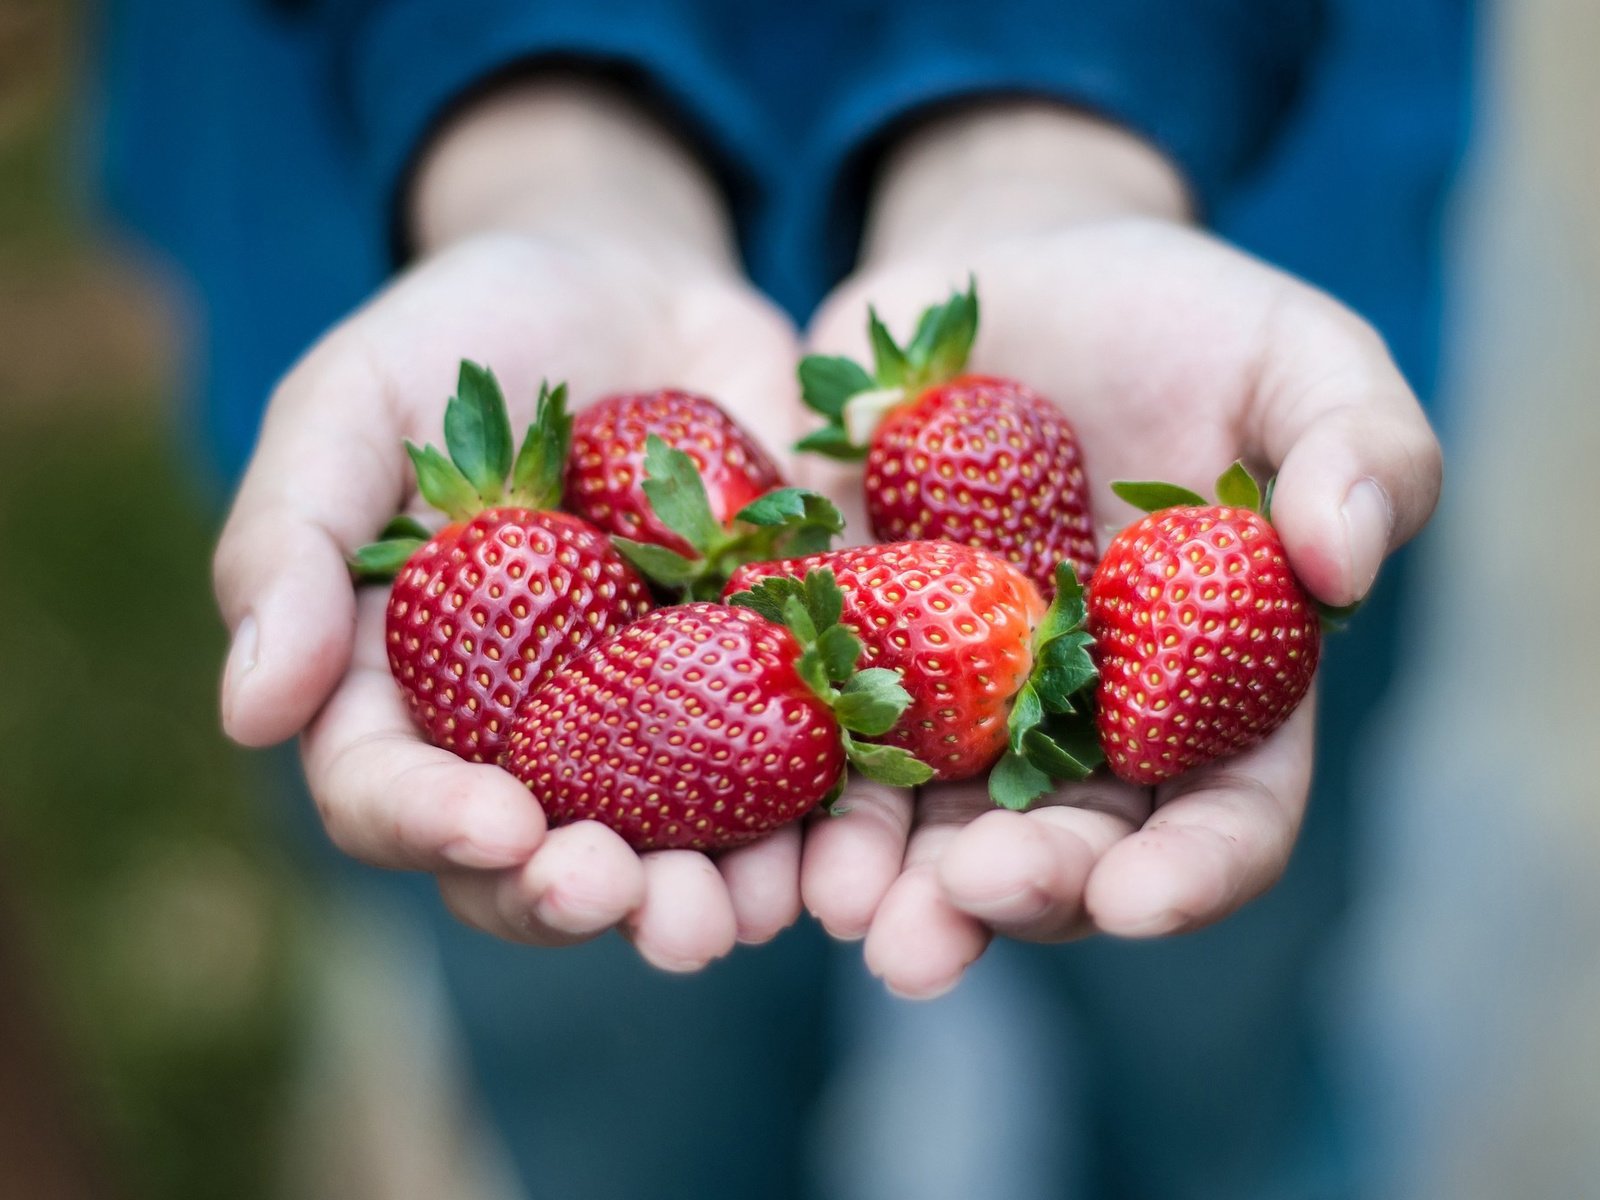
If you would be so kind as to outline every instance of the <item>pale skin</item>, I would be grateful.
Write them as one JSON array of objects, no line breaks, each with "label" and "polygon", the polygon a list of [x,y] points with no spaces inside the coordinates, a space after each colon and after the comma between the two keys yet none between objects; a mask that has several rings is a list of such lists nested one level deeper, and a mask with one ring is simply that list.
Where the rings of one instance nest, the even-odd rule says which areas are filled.
[{"label": "pale skin", "polygon": [[[685,851],[638,854],[593,822],[550,830],[526,790],[497,768],[465,763],[417,738],[388,674],[381,642],[382,592],[353,593],[341,558],[413,497],[399,439],[434,439],[458,358],[491,363],[523,420],[540,378],[568,379],[579,404],[616,389],[676,385],[708,392],[779,452],[805,427],[792,373],[802,342],[781,316],[742,280],[718,194],[692,155],[618,96],[581,81],[549,80],[499,94],[456,122],[425,156],[412,197],[418,264],[319,342],[280,385],[216,556],[217,591],[234,639],[222,691],[225,730],[247,746],[300,736],[306,775],[332,839],[347,852],[380,866],[433,871],[448,905],[466,922],[510,940],[560,946],[618,927],[651,964],[692,971],[744,942],[767,941],[808,908],[835,937],[864,938],[867,964],[897,994],[931,997],[952,987],[995,935],[1054,942],[1096,931],[1140,938],[1215,922],[1270,886],[1284,869],[1304,812],[1313,752],[1311,703],[1257,749],[1152,791],[1098,780],[1065,789],[1027,815],[992,811],[979,783],[906,792],[854,783],[844,815],[807,822],[715,859]],[[1427,521],[1441,484],[1438,443],[1375,333],[1328,297],[1188,227],[1185,193],[1169,164],[1135,137],[1061,108],[1009,104],[961,111],[920,128],[889,157],[876,189],[860,269],[824,304],[805,341],[823,352],[862,354],[867,301],[904,332],[920,308],[977,274],[984,313],[973,368],[1017,376],[1067,408],[1081,435],[1100,520],[1111,527],[1132,516],[1108,491],[1113,478],[1167,478],[1202,490],[1235,457],[1280,474],[1273,512],[1297,573],[1319,599],[1341,605],[1365,594],[1383,558]],[[859,513],[857,475],[828,466],[789,465]]]}]

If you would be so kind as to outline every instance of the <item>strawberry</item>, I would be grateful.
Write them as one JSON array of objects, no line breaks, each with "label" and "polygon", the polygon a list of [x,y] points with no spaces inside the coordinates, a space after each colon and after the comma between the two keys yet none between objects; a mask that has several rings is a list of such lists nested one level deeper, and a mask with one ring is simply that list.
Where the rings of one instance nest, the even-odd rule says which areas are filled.
[{"label": "strawberry", "polygon": [[726,529],[745,505],[785,483],[776,466],[754,438],[711,399],[676,389],[661,389],[654,392],[612,395],[576,414],[565,480],[566,508],[607,532],[660,546],[691,557],[696,548],[657,518],[643,488],[648,436],[655,434],[690,457],[702,482],[714,521]]},{"label": "strawberry", "polygon": [[782,623],[745,608],[700,602],[660,609],[595,643],[554,671],[519,711],[501,764],[533,791],[554,825],[594,818],[614,829],[637,849],[721,849],[748,842],[838,795],[847,762],[882,781],[906,787],[927,779],[930,771],[900,750],[857,742],[854,734],[883,735],[909,702],[890,670],[853,671],[862,644],[838,622],[841,600],[833,578],[820,570],[787,588],[777,606]]},{"label": "strawberry", "polygon": [[511,718],[531,689],[557,665],[593,641],[643,615],[652,606],[647,585],[592,524],[555,510],[572,419],[565,413],[565,388],[541,389],[536,418],[513,461],[512,432],[502,393],[491,372],[463,361],[456,395],[449,400],[444,423],[448,454],[407,443],[422,496],[452,519],[434,535],[410,517],[396,518],[380,541],[353,554],[352,567],[358,578],[394,578],[385,617],[389,665],[414,718],[432,743],[473,761],[494,761],[509,736]]},{"label": "strawberry", "polygon": [[1089,629],[1098,644],[1097,722],[1101,744],[1113,773],[1132,783],[1154,784],[1259,742],[1284,722],[1309,690],[1320,652],[1319,609],[1292,574],[1281,541],[1269,521],[1270,484],[1266,500],[1242,464],[1236,463],[1217,483],[1217,506],[1184,489],[1156,483],[1114,483],[1116,494],[1151,513],[1114,537],[1089,585]]},{"label": "strawberry", "polygon": [[735,602],[758,603],[766,592],[811,569],[826,568],[836,576],[843,596],[842,620],[864,640],[867,664],[897,672],[911,699],[903,719],[880,741],[903,749],[930,766],[938,780],[965,779],[995,768],[989,783],[996,802],[1019,808],[1049,787],[1050,778],[1082,778],[1098,760],[1093,735],[1076,696],[1094,676],[1083,624],[1084,600],[1071,563],[1059,566],[1056,598],[1050,606],[1027,576],[995,553],[943,540],[851,548],[787,561],[751,564],[735,572],[727,587]]},{"label": "strawberry", "polygon": [[843,459],[865,458],[864,493],[872,534],[881,542],[941,538],[994,551],[1026,573],[1047,597],[1054,592],[1056,564],[1066,559],[1086,579],[1097,558],[1088,488],[1080,446],[1070,423],[1055,405],[1016,380],[963,373],[979,319],[974,285],[968,291],[924,312],[911,343],[901,348],[870,309],[869,328],[875,359],[873,375],[850,359],[810,356],[798,371],[806,403],[830,421],[798,446]]},{"label": "strawberry", "polygon": [[833,535],[843,531],[844,518],[826,497],[795,487],[775,488],[738,510],[731,522],[719,521],[695,460],[687,452],[671,447],[655,433],[647,435],[640,485],[649,522],[691,550],[688,556],[660,544],[612,535],[615,547],[665,593],[704,600],[718,596],[731,572],[747,562],[815,552],[830,546]]}]

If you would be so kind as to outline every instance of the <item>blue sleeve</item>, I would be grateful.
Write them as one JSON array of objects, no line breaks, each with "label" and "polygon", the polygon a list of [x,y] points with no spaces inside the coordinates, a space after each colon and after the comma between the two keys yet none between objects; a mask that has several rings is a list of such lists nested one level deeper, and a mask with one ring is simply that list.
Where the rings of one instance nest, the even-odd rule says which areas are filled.
[{"label": "blue sleeve", "polygon": [[628,83],[656,113],[688,137],[744,208],[761,186],[758,163],[764,150],[759,122],[743,87],[706,46],[694,6],[637,0],[330,0],[322,8],[331,50],[330,64],[364,191],[392,223],[414,157],[440,123],[465,100],[515,71],[541,66],[580,64]]},{"label": "blue sleeve", "polygon": [[1201,212],[1208,212],[1259,157],[1290,110],[1324,30],[1320,0],[981,0],[976,3],[894,4],[869,63],[837,94],[817,161],[831,163],[832,185],[810,231],[834,263],[852,254],[872,165],[886,142],[920,116],[956,100],[1001,95],[1054,99],[1091,111],[1138,133],[1163,151],[1179,167]]}]

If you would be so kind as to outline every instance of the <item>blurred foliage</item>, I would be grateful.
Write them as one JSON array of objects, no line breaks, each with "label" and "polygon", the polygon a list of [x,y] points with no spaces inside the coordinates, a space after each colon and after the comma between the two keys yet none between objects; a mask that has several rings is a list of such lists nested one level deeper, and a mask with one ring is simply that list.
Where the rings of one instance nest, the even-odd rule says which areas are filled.
[{"label": "blurred foliage", "polygon": [[64,3],[0,2],[0,313],[26,314],[30,335],[0,336],[0,359],[26,357],[38,370],[0,372],[9,385],[0,402],[0,660],[7,668],[0,706],[6,785],[0,816],[0,861],[33,968],[28,979],[78,1075],[65,1089],[91,1104],[84,1117],[126,1195],[154,1200],[272,1195],[291,1046],[297,962],[292,877],[262,816],[259,765],[227,747],[218,730],[215,696],[224,638],[209,598],[207,564],[212,522],[176,453],[163,380],[172,349],[151,344],[153,299],[89,238],[66,199],[64,143],[72,13]]}]

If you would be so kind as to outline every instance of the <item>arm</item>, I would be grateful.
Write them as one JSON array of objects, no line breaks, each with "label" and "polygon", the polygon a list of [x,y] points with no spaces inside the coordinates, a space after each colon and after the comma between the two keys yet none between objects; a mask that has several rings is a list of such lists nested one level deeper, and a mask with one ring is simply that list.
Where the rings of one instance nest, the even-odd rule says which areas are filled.
[{"label": "arm", "polygon": [[[1238,456],[1278,471],[1274,516],[1298,575],[1319,599],[1338,606],[1366,594],[1385,555],[1415,533],[1431,514],[1440,484],[1440,451],[1418,405],[1372,329],[1329,297],[1189,227],[1178,173],[1138,137],[1060,107],[993,105],[952,114],[915,132],[891,157],[874,196],[862,268],[825,306],[811,334],[825,352],[857,352],[868,299],[903,327],[926,300],[975,272],[986,310],[973,365],[1022,378],[1068,409],[1082,440],[1098,514],[1114,526],[1130,515],[1107,487],[1116,478],[1167,478],[1202,486]],[[1269,887],[1283,871],[1300,827],[1311,778],[1314,706],[1308,702],[1277,734],[1249,752],[1148,791],[1101,778],[1067,788],[1029,814],[991,811],[980,784],[925,789],[914,812],[904,796],[882,796],[831,826],[828,842],[809,847],[803,873],[807,903],[834,929],[867,934],[867,963],[898,991],[927,996],[950,986],[994,934],[1055,941],[1097,930],[1128,936],[1165,935],[1213,922]]]},{"label": "arm", "polygon": [[797,833],[776,837],[718,861],[682,852],[637,857],[611,832],[589,823],[547,832],[539,807],[515,780],[494,767],[468,764],[419,740],[390,680],[382,648],[382,591],[353,591],[342,560],[414,494],[400,439],[434,440],[456,362],[461,356],[492,364],[506,386],[515,420],[527,420],[540,378],[567,379],[580,401],[619,388],[674,383],[719,395],[779,446],[791,431],[771,429],[771,395],[789,393],[795,338],[786,323],[739,282],[722,201],[697,160],[622,94],[575,79],[550,78],[513,86],[458,116],[432,143],[416,173],[408,212],[420,257],[406,272],[314,345],[278,387],[217,553],[215,585],[233,640],[221,697],[225,728],[244,745],[266,745],[300,733],[306,776],[332,840],[373,865],[433,871],[452,907],[467,920],[506,937],[548,945],[577,940],[621,924],[651,962],[687,970],[727,951],[735,939],[769,937],[796,914]]}]

